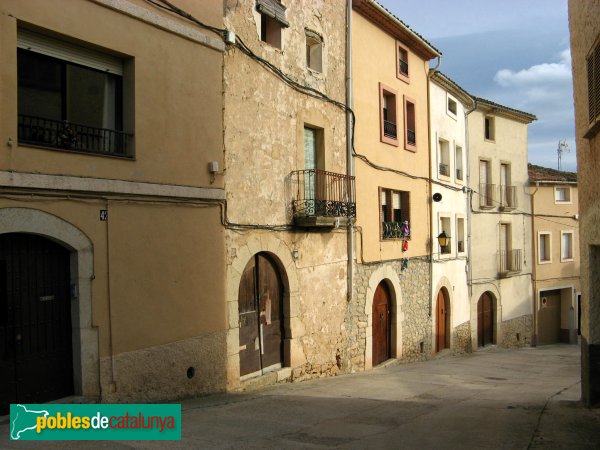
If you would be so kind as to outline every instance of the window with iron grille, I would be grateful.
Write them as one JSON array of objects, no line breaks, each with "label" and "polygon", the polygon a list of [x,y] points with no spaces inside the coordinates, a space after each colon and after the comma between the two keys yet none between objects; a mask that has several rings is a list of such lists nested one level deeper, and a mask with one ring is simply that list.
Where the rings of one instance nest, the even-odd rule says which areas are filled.
[{"label": "window with iron grille", "polygon": [[132,136],[124,132],[123,85],[123,62],[118,58],[51,37],[27,30],[19,30],[17,42],[18,114],[18,139],[21,144],[116,156],[133,156]]},{"label": "window with iron grille", "polygon": [[588,94],[589,120],[590,124],[600,119],[600,39],[598,39],[595,46],[586,58],[587,70]]},{"label": "window with iron grille", "polygon": [[405,221],[410,225],[410,192],[381,188],[379,189],[380,200],[381,239],[407,239],[410,237],[403,226]]},{"label": "window with iron grille", "polygon": [[405,144],[404,146],[406,150],[415,151],[417,150],[416,127],[416,114],[415,107],[416,101],[406,96],[404,96],[404,104],[405,138]]},{"label": "window with iron grille", "polygon": [[397,91],[381,83],[379,85],[380,107],[380,138],[382,142],[396,146],[398,146],[397,108]]},{"label": "window with iron grille", "polygon": [[396,50],[397,74],[397,78],[402,80],[408,83],[410,82],[409,73],[409,52],[408,48],[401,43],[397,41]]}]

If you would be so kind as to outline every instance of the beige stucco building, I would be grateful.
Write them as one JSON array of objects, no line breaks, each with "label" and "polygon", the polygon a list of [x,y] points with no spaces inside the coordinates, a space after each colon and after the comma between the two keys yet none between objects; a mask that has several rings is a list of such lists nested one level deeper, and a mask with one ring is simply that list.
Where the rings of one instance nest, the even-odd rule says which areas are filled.
[{"label": "beige stucco building", "polygon": [[562,342],[576,344],[579,326],[579,307],[581,294],[579,279],[579,235],[577,173],[565,172],[529,164],[528,169],[529,175],[533,228],[532,232],[534,245],[533,279],[534,287],[534,322],[535,344],[540,345]]},{"label": "beige stucco building", "polygon": [[456,352],[471,351],[471,304],[467,280],[470,245],[469,236],[469,222],[470,216],[468,187],[469,177],[468,154],[466,128],[466,118],[474,103],[472,97],[453,81],[439,71],[432,71],[429,84],[429,104],[431,155],[432,203],[432,236],[433,240],[431,297],[435,312],[433,328],[436,352],[448,348]]},{"label": "beige stucco building", "polygon": [[[225,304],[225,236],[222,224],[223,179],[212,181],[206,164],[223,160],[222,81],[223,41],[219,36],[142,1],[65,0],[60,2],[1,0],[0,9],[0,279],[3,310],[7,313],[0,324],[4,356],[2,407],[17,401],[40,402],[75,394],[88,400],[150,402],[225,389],[227,318]],[[218,2],[180,1],[182,6],[211,24],[222,25],[222,5]]]},{"label": "beige stucco building", "polygon": [[508,347],[530,345],[533,337],[532,266],[531,206],[527,194],[528,184],[527,161],[527,125],[537,118],[531,114],[512,109],[487,100],[475,97],[476,107],[467,118],[470,173],[471,203],[471,255],[469,269],[469,282],[471,286],[471,336],[473,348],[494,344]]},{"label": "beige stucco building", "polygon": [[588,406],[600,406],[600,297],[598,293],[600,282],[600,231],[598,227],[600,220],[600,184],[597,179],[600,168],[597,155],[600,150],[600,62],[600,0],[569,0],[569,21],[574,92],[578,177],[580,235],[581,289],[582,396]]},{"label": "beige stucco building", "polygon": [[431,275],[429,258],[431,225],[430,210],[428,107],[427,100],[429,60],[439,56],[439,52],[406,25],[375,2],[367,0],[357,0],[353,2],[352,25],[352,107],[357,118],[354,133],[357,216],[355,289],[350,305],[347,329],[353,368],[370,368],[392,357],[404,360],[415,360],[429,357],[433,351],[430,288]]}]

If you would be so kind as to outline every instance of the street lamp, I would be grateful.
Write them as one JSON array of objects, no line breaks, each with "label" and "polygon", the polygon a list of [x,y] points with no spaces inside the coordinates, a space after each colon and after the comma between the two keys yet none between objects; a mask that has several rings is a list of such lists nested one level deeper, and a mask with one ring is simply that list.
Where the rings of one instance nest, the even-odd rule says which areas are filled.
[{"label": "street lamp", "polygon": [[439,245],[442,247],[446,247],[449,243],[449,239],[451,239],[446,235],[445,231],[442,231],[437,237]]}]

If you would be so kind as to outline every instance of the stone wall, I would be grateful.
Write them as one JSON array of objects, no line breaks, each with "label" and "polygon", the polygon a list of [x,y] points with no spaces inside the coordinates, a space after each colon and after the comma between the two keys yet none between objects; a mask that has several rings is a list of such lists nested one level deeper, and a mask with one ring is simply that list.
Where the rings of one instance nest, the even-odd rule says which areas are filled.
[{"label": "stone wall", "polygon": [[469,353],[472,351],[471,338],[471,326],[470,322],[466,322],[459,325],[452,330],[452,349],[453,353]]},{"label": "stone wall", "polygon": [[[402,270],[403,261],[399,260],[369,264],[357,264],[355,268],[353,300],[349,303],[345,321],[345,330],[347,337],[347,346],[342,357],[342,368],[351,372],[363,370],[370,367],[370,362],[364,358],[371,353],[367,348],[368,334],[371,330],[368,315],[373,299],[370,295],[369,285],[376,285],[384,279],[373,275],[383,268],[391,271],[397,278],[400,292],[391,292],[396,304],[392,306],[392,323],[396,330],[392,332],[392,356],[404,362],[420,361],[428,358],[432,351],[432,323],[429,299],[430,279],[429,261],[414,258],[409,260],[406,268]],[[391,282],[390,291],[394,290]]]},{"label": "stone wall", "polygon": [[524,315],[513,319],[502,322],[502,333],[499,345],[506,348],[513,348],[530,346],[532,342],[533,326],[533,319],[532,315]]}]

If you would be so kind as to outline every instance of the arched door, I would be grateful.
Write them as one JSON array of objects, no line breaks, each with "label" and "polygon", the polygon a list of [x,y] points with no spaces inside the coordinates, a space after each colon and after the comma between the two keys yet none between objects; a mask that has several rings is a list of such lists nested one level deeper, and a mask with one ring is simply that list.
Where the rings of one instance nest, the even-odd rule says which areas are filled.
[{"label": "arched door", "polygon": [[8,413],[9,403],[41,403],[73,394],[72,333],[70,299],[70,255],[68,250],[47,238],[31,234],[10,233],[0,235],[0,381],[0,415]]},{"label": "arched door", "polygon": [[281,367],[283,360],[283,287],[277,267],[270,257],[264,253],[259,253],[252,258],[247,265],[241,278],[238,298],[240,327],[239,331],[240,349],[240,376],[256,373],[260,373]]},{"label": "arched door", "polygon": [[449,339],[448,330],[451,328],[449,323],[450,319],[448,304],[448,300],[443,287],[438,293],[436,303],[436,353],[446,348],[449,348]]},{"label": "arched door", "polygon": [[372,328],[373,332],[372,339],[372,365],[375,366],[391,358],[391,305],[389,288],[383,280],[376,288],[373,300],[372,311]]},{"label": "arched door", "polygon": [[494,331],[494,319],[493,300],[491,296],[488,292],[483,293],[478,301],[477,308],[478,319],[477,320],[478,346],[481,347],[494,343],[493,339]]}]

